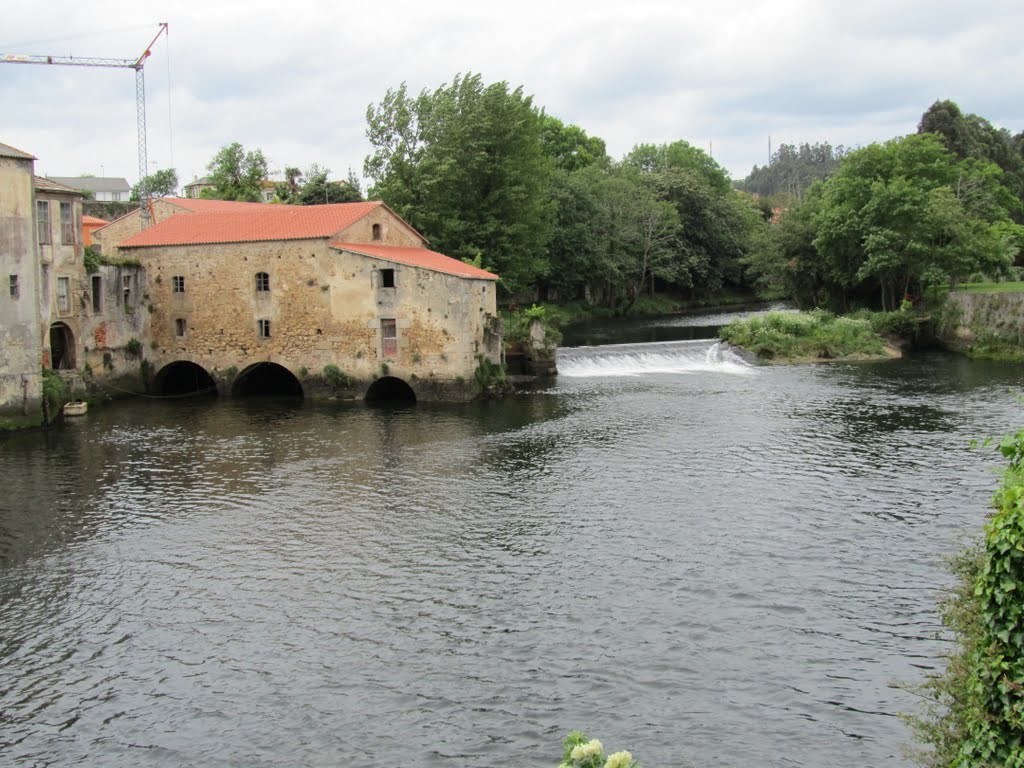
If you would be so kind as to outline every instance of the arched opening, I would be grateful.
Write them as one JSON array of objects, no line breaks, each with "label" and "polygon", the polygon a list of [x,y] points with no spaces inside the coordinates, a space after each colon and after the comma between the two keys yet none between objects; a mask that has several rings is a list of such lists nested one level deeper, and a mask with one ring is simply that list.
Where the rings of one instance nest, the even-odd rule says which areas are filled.
[{"label": "arched opening", "polygon": [[49,341],[51,360],[51,367],[55,370],[72,370],[76,368],[74,335],[69,326],[61,322],[51,324],[49,331]]},{"label": "arched opening", "polygon": [[169,397],[200,396],[216,397],[218,393],[217,386],[211,375],[202,367],[190,361],[179,361],[169,364],[161,369],[153,379],[153,390],[157,395]]},{"label": "arched opening", "polygon": [[403,380],[396,377],[386,376],[375,381],[368,389],[365,398],[366,402],[378,403],[382,402],[401,403],[415,403],[416,397],[412,388]]},{"label": "arched opening", "polygon": [[300,382],[288,369],[278,364],[267,362],[261,362],[247,368],[239,374],[232,387],[232,395],[240,397],[253,396],[281,396],[302,398],[304,393]]}]

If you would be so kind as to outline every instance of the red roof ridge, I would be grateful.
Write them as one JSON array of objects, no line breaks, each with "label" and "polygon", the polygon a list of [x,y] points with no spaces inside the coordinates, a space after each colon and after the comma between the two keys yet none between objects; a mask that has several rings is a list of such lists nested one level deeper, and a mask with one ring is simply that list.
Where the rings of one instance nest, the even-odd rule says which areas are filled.
[{"label": "red roof ridge", "polygon": [[365,256],[427,269],[466,278],[490,280],[500,280],[499,276],[462,261],[422,247],[400,246],[332,241],[327,244],[332,248],[348,251]]}]

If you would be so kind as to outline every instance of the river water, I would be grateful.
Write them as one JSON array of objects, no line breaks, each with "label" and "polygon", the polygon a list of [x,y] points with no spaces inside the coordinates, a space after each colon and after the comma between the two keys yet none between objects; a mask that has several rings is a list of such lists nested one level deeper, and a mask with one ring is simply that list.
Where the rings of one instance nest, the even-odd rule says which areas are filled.
[{"label": "river water", "polygon": [[915,698],[894,685],[920,680],[944,652],[935,603],[949,579],[940,559],[981,528],[999,465],[993,452],[970,449],[970,440],[1019,427],[1022,367],[933,354],[887,363],[754,367],[698,336],[723,318],[704,316],[583,329],[566,343],[624,342],[560,349],[561,376],[552,387],[495,402],[393,409],[252,399],[119,402],[55,431],[0,438],[0,764],[26,766],[554,766],[565,733],[580,727],[613,750],[628,749],[648,768],[663,766],[899,766],[911,736],[897,715],[915,708]]}]

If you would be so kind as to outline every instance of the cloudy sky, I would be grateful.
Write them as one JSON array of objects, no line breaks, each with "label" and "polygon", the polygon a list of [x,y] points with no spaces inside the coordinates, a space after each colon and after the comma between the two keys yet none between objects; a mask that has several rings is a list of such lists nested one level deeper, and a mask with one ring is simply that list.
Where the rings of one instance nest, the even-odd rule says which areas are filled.
[{"label": "cloudy sky", "polygon": [[[351,167],[358,175],[371,148],[365,137],[365,108],[405,81],[412,93],[441,86],[459,72],[479,72],[486,82],[504,81],[524,88],[545,111],[602,138],[617,159],[638,143],[685,140],[710,152],[735,178],[766,162],[769,144],[824,141],[855,147],[913,132],[924,109],[945,97],[1015,133],[1024,130],[1024,4],[1017,0],[704,0],[634,0],[627,2],[557,0],[496,3],[443,0],[428,2],[347,3],[328,0],[166,0],[161,3],[49,0],[43,15],[30,3],[7,4],[0,29],[0,54],[40,54],[135,58],[166,20],[170,33],[155,44],[145,69],[150,168],[176,167],[183,182],[201,174],[218,148],[233,141],[264,150],[272,171],[319,162],[342,178]],[[87,173],[138,179],[134,75],[130,70],[2,64],[0,68],[0,140],[37,156],[37,173],[60,176]]]}]

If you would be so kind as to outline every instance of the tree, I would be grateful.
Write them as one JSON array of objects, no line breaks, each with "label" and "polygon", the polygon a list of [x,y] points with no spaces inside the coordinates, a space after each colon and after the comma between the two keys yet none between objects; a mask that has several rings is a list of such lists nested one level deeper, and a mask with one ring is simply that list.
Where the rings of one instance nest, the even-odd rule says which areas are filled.
[{"label": "tree", "polygon": [[214,188],[203,190],[203,197],[216,199],[258,202],[261,198],[261,185],[268,175],[267,162],[261,150],[245,151],[240,143],[234,142],[220,149],[207,166],[208,176]]},{"label": "tree", "polygon": [[542,122],[540,139],[545,152],[552,160],[556,168],[569,172],[576,171],[593,164],[607,165],[609,161],[604,141],[598,137],[589,137],[583,129],[575,125],[567,125],[557,118],[546,114]]},{"label": "tree", "polygon": [[152,197],[175,196],[179,182],[176,170],[172,168],[158,170],[152,174],[146,176],[137,184],[132,187],[130,200],[138,201],[141,195],[147,192]]},{"label": "tree", "polygon": [[363,198],[358,181],[350,171],[347,181],[328,181],[330,169],[313,164],[307,171],[304,177],[305,181],[292,201],[300,205],[311,205],[356,202],[361,202]]},{"label": "tree", "polygon": [[978,270],[995,275],[1007,269],[1015,252],[1011,241],[1018,228],[1009,220],[1007,206],[1013,199],[1000,183],[1001,171],[989,162],[957,159],[935,134],[923,133],[867,147],[848,154],[838,171],[823,186],[820,212],[815,219],[815,246],[823,261],[827,278],[844,299],[872,282],[878,287],[882,309],[895,309],[906,292],[920,293],[926,285],[945,280],[954,282]]},{"label": "tree", "polygon": [[544,117],[521,88],[510,89],[506,81],[485,86],[479,74],[457,75],[450,84],[411,98],[404,85],[388,91],[381,103],[367,107],[368,137],[375,150],[365,160],[364,173],[374,181],[369,194],[386,202],[444,252],[462,259],[482,255],[483,263],[500,274],[505,288],[515,294],[526,290],[547,271],[554,209],[550,194],[553,161],[544,152],[541,137]]}]

